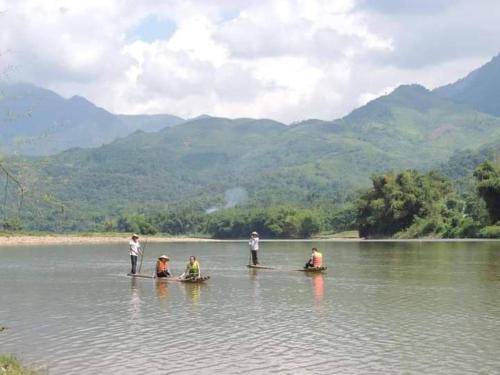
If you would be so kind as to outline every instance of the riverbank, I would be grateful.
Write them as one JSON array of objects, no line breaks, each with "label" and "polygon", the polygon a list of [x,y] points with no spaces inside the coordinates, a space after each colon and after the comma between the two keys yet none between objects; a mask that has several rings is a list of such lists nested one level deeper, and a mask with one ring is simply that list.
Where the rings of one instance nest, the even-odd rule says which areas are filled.
[{"label": "riverbank", "polygon": [[26,368],[18,359],[13,356],[7,355],[0,355],[0,373],[8,375],[36,375],[40,373],[36,371]]},{"label": "riverbank", "polygon": [[[51,234],[45,233],[37,234],[31,233],[21,234],[0,232],[0,247],[9,246],[55,245],[105,244],[126,244],[130,239],[130,234],[116,233],[86,233],[64,234]],[[262,242],[290,241],[291,242],[327,242],[331,241],[340,242],[468,242],[499,241],[499,239],[459,238],[448,239],[432,238],[398,239],[389,238],[369,239],[363,239],[358,237],[356,231],[351,231],[332,234],[320,234],[308,239],[261,239]],[[143,244],[152,243],[199,242],[197,243],[210,242],[229,242],[237,241],[246,242],[248,239],[211,239],[206,237],[180,236],[152,235],[142,235],[140,240]]]},{"label": "riverbank", "polygon": [[[129,234],[79,234],[26,234],[0,233],[0,246],[35,245],[57,245],[90,244],[101,244],[126,243],[131,239]],[[141,241],[149,243],[154,242],[164,243],[169,242],[209,242],[218,241],[212,239],[200,237],[176,236],[141,236]]]}]

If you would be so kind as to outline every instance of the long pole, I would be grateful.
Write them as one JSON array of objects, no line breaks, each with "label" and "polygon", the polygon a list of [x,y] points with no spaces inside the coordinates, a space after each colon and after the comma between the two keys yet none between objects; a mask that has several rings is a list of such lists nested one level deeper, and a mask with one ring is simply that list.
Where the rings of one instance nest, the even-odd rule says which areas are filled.
[{"label": "long pole", "polygon": [[139,268],[138,273],[140,274],[141,272],[143,260],[143,257],[146,245],[146,241],[144,241],[144,247],[141,247],[141,256]]}]

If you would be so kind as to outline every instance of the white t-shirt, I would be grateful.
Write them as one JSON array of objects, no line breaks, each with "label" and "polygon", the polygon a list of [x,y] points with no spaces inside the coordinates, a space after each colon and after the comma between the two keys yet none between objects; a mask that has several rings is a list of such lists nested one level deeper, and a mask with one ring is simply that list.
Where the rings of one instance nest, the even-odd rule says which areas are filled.
[{"label": "white t-shirt", "polygon": [[259,238],[257,237],[253,237],[255,238],[251,238],[249,242],[250,250],[256,251],[259,250]]},{"label": "white t-shirt", "polygon": [[141,246],[138,240],[137,242],[130,240],[129,245],[130,245],[129,252],[130,255],[138,256],[140,254],[140,250]]}]

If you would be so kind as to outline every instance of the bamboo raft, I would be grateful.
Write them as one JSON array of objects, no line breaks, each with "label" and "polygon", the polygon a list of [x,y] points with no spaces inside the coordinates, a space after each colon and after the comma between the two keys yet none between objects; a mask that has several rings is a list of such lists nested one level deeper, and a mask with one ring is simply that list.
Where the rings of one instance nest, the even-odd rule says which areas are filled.
[{"label": "bamboo raft", "polygon": [[318,267],[304,268],[296,270],[296,271],[305,272],[322,272],[326,270],[328,268],[325,266],[321,266],[323,267]]},{"label": "bamboo raft", "polygon": [[156,278],[157,281],[166,282],[172,282],[191,283],[202,283],[210,279],[210,276],[201,276],[203,277],[181,279],[174,277],[164,277]]},{"label": "bamboo raft", "polygon": [[202,283],[210,279],[210,276],[204,276],[196,278],[192,278],[180,279],[176,277],[155,277],[154,275],[144,274],[134,274],[128,273],[127,276],[135,278],[139,278],[154,279],[158,281],[165,282],[171,282],[192,283]]},{"label": "bamboo raft", "polygon": [[151,279],[156,278],[152,275],[148,274],[136,274],[128,273],[127,276],[135,278],[149,278]]},{"label": "bamboo raft", "polygon": [[275,269],[272,267],[270,267],[258,265],[249,265],[251,264],[247,265],[248,268],[259,269]]}]

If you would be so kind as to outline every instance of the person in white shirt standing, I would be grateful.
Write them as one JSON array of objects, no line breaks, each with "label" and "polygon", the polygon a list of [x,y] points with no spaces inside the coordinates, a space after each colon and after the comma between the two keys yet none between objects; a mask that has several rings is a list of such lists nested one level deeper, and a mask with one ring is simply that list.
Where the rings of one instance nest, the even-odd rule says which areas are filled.
[{"label": "person in white shirt standing", "polygon": [[142,252],[141,246],[138,240],[139,240],[139,236],[137,234],[133,234],[129,243],[129,252],[131,259],[131,274],[136,274],[137,262],[138,256],[143,253]]},{"label": "person in white shirt standing", "polygon": [[249,243],[252,259],[253,266],[254,265],[259,265],[257,251],[258,253],[259,247],[259,240],[258,233],[254,231],[254,232],[251,233],[251,235]]}]

